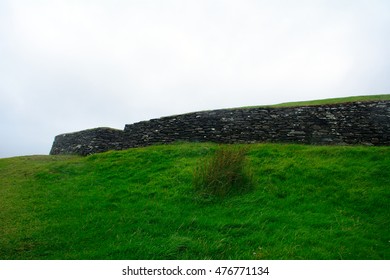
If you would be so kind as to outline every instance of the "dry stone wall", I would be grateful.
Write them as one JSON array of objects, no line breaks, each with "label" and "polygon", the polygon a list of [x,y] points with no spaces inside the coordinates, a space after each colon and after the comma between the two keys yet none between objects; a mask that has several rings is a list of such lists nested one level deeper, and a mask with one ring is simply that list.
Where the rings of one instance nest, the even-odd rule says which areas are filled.
[{"label": "dry stone wall", "polygon": [[104,152],[110,150],[121,150],[123,146],[124,140],[123,136],[124,134],[122,130],[118,130],[110,128],[95,128],[72,133],[63,134],[56,136],[50,152],[50,154],[54,155],[59,154],[68,154],[87,155],[95,153]]},{"label": "dry stone wall", "polygon": [[254,108],[228,109],[199,112],[167,117],[126,125],[123,131],[106,128],[98,128],[56,136],[50,154],[74,154],[85,155],[112,150],[118,150],[155,144],[162,144],[177,141],[229,143],[250,143],[263,142],[294,143],[336,145],[390,145],[390,101],[376,101],[374,102],[356,102],[328,105],[279,108],[260,107]]}]

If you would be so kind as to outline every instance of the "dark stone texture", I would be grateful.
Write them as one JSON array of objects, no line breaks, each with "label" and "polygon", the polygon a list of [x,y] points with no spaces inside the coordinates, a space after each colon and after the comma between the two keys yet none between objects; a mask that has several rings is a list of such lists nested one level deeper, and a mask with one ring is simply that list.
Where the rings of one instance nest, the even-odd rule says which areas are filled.
[{"label": "dark stone texture", "polygon": [[124,133],[122,130],[118,130],[110,128],[95,128],[72,133],[63,134],[56,136],[50,153],[51,155],[62,154],[70,154],[87,155],[95,153],[104,152],[110,150],[121,150],[124,142]]},{"label": "dark stone texture", "polygon": [[74,154],[85,155],[112,150],[118,150],[155,144],[162,144],[177,141],[231,143],[245,143],[268,142],[338,145],[390,145],[390,101],[376,101],[374,102],[356,102],[328,105],[279,108],[260,107],[256,108],[228,109],[190,113],[181,115],[159,118],[126,125],[123,131],[106,128],[98,128],[56,136],[50,154]]}]

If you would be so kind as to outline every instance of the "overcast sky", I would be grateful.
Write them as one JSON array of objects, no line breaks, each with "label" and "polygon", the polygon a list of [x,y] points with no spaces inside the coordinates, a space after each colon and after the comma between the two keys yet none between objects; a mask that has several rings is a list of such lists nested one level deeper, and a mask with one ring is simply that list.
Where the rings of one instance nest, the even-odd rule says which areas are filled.
[{"label": "overcast sky", "polygon": [[390,0],[380,0],[190,0],[0,0],[0,157],[36,154],[48,154],[55,136],[63,133],[104,126],[123,129],[125,124],[170,115],[202,110],[349,96],[390,93]]}]

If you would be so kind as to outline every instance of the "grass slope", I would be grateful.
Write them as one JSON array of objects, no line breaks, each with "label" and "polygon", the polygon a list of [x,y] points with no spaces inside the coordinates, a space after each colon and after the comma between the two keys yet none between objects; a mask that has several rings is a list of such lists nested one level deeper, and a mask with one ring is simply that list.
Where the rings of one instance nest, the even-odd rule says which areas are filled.
[{"label": "grass slope", "polygon": [[214,152],[217,146],[213,144],[180,144],[147,147],[93,155],[88,157],[66,156],[37,156],[0,159],[0,259],[390,259],[390,213],[389,209],[390,189],[390,147],[353,147],[258,144],[249,145],[248,159],[255,176],[256,186],[251,192],[222,199],[206,199],[196,196],[192,186],[192,175],[197,163]]}]

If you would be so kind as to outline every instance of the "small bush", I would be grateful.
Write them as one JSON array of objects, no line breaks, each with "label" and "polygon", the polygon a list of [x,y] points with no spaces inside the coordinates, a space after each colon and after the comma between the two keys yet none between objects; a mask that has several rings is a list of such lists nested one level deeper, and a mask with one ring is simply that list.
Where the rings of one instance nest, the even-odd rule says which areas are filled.
[{"label": "small bush", "polygon": [[225,145],[218,148],[213,156],[204,160],[195,168],[193,182],[195,190],[202,196],[214,196],[223,197],[228,195],[244,193],[253,188],[253,176],[248,166],[246,158],[247,149],[236,146]]}]

